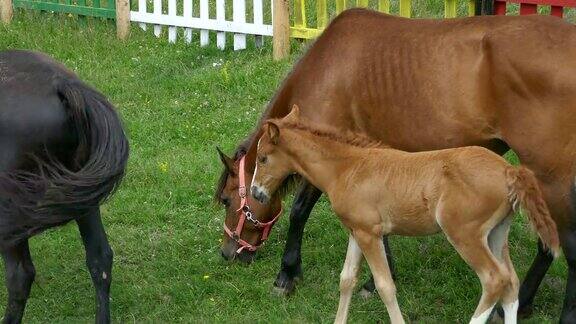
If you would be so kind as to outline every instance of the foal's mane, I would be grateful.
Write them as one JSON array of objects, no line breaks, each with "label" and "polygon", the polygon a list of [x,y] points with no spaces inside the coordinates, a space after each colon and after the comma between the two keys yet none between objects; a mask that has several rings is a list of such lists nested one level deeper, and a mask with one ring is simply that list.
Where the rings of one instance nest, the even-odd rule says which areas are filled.
[{"label": "foal's mane", "polygon": [[325,125],[321,126],[313,126],[306,122],[299,121],[295,122],[291,121],[279,122],[279,126],[286,128],[299,130],[310,133],[310,134],[343,144],[364,148],[389,148],[389,146],[382,143],[382,142],[374,140],[365,135],[358,133],[339,129]]}]

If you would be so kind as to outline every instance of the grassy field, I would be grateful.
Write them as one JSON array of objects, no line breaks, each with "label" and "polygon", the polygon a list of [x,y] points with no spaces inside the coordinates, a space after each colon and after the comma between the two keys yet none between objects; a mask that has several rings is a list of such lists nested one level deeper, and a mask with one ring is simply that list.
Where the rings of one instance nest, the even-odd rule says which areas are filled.
[{"label": "grassy field", "polygon": [[[242,52],[220,51],[214,47],[200,48],[196,45],[169,44],[135,28],[128,43],[117,42],[113,25],[89,22],[89,28],[78,28],[75,20],[65,17],[17,12],[15,21],[8,27],[0,27],[0,49],[19,48],[40,50],[50,54],[78,73],[85,80],[105,93],[118,107],[124,119],[132,143],[132,154],[126,181],[114,199],[103,207],[105,224],[115,255],[111,301],[113,322],[223,322],[300,323],[333,321],[338,301],[338,277],[344,258],[347,238],[337,219],[331,214],[327,200],[322,200],[315,208],[305,231],[303,253],[304,281],[290,298],[273,296],[271,287],[278,270],[289,218],[281,218],[267,244],[250,267],[224,262],[219,255],[223,211],[212,203],[213,188],[221,168],[214,146],[219,145],[229,152],[250,132],[279,83],[306,46],[294,42],[294,55],[288,61],[272,62],[269,40],[263,49],[250,48]],[[476,277],[441,235],[422,239],[394,238],[392,244],[398,275],[397,283],[399,303],[407,320],[420,323],[468,322],[480,295],[480,286]],[[84,253],[76,226],[71,224],[32,239],[30,243],[38,274],[25,316],[25,322],[60,323],[85,323],[94,321],[94,294],[90,278],[84,264]],[[538,294],[532,323],[557,321],[564,292],[565,261],[558,261],[553,264]],[[524,221],[517,217],[511,233],[511,250],[519,275],[523,277],[535,253],[535,240]],[[363,323],[388,322],[385,307],[378,298],[366,300],[354,296],[349,321]],[[6,304],[6,292],[1,289],[0,302]],[[368,275],[366,266],[361,278]]]}]

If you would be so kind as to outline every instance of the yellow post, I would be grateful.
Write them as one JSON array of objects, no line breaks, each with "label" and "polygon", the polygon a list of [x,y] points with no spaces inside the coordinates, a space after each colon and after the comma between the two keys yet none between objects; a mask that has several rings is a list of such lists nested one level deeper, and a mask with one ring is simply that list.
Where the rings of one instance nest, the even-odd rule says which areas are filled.
[{"label": "yellow post", "polygon": [[318,28],[322,29],[326,27],[328,23],[327,7],[326,0],[316,0],[317,4],[317,22]]},{"label": "yellow post", "polygon": [[444,1],[445,5],[445,18],[452,18],[456,17],[456,0],[446,0]]},{"label": "yellow post", "polygon": [[378,3],[378,9],[380,12],[389,13],[390,11],[390,0],[379,0]]},{"label": "yellow post", "polygon": [[468,3],[468,16],[475,16],[476,12],[476,7],[475,0],[469,0]]},{"label": "yellow post", "polygon": [[0,0],[0,16],[3,23],[8,24],[11,22],[13,15],[13,11],[12,0]]},{"label": "yellow post", "polygon": [[346,8],[346,0],[336,0],[336,13],[338,14],[345,10]]},{"label": "yellow post", "polygon": [[127,39],[129,35],[130,31],[130,11],[129,0],[115,0],[116,4],[116,15],[117,37],[118,39],[123,40]]},{"label": "yellow post", "polygon": [[290,47],[289,38],[290,33],[289,12],[289,0],[273,0],[273,60],[280,60],[286,58],[289,54]]},{"label": "yellow post", "polygon": [[364,7],[364,8],[368,7],[368,2],[370,1],[366,0],[357,0],[356,3],[357,1],[357,6],[360,7]]},{"label": "yellow post", "polygon": [[411,0],[400,0],[400,16],[405,17],[411,17]]},{"label": "yellow post", "polygon": [[295,10],[294,17],[294,26],[297,27],[303,27],[305,28],[307,24],[306,19],[305,0],[295,0],[294,3],[295,8],[293,9]]}]

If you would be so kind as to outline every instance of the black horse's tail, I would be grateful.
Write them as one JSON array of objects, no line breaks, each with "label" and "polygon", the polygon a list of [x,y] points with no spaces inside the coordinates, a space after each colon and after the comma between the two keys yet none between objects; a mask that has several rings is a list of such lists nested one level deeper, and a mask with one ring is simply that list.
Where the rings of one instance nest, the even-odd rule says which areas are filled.
[{"label": "black horse's tail", "polygon": [[116,189],[124,176],[129,153],[129,145],[120,119],[111,103],[101,94],[78,81],[60,78],[55,81],[56,90],[66,108],[72,127],[77,135],[77,145],[73,161],[61,162],[48,152],[45,158],[34,157],[38,165],[37,171],[31,172],[18,171],[0,174],[0,248],[4,249],[46,229],[63,224],[83,216],[105,201]]}]

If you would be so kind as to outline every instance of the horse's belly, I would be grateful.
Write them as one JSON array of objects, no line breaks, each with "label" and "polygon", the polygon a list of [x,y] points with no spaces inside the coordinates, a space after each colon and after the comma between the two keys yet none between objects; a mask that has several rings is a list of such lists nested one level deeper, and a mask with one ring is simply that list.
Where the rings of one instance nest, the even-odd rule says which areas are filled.
[{"label": "horse's belly", "polygon": [[384,228],[388,228],[389,234],[408,236],[421,236],[434,234],[440,232],[441,230],[434,217],[425,212],[409,211],[404,211],[402,212],[389,212],[388,215],[383,215],[383,223],[385,223]]}]

